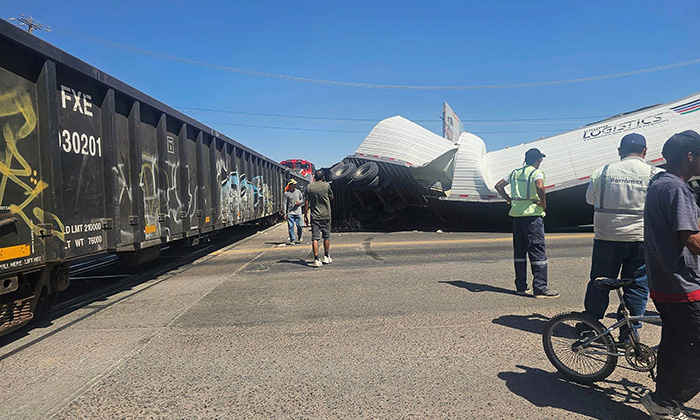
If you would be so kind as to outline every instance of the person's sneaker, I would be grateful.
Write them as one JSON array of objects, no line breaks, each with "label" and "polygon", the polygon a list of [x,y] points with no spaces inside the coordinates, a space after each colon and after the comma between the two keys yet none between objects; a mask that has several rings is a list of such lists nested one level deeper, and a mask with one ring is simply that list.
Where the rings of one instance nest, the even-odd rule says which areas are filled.
[{"label": "person's sneaker", "polygon": [[527,288],[526,290],[522,291],[517,291],[517,294],[523,296],[528,296],[532,294],[533,290],[532,288]]},{"label": "person's sneaker", "polygon": [[543,293],[535,293],[534,296],[535,298],[546,299],[552,299],[557,298],[560,296],[558,291],[550,289]]},{"label": "person's sneaker", "polygon": [[322,267],[323,264],[322,263],[319,259],[315,259],[313,263],[312,262],[312,267],[317,268]]},{"label": "person's sneaker", "polygon": [[294,244],[301,244],[302,242],[302,240],[300,239],[295,241],[294,240]]},{"label": "person's sneaker", "polygon": [[291,245],[290,246],[295,245],[295,243],[296,242],[291,241],[287,242],[287,245]]},{"label": "person's sneaker", "polygon": [[654,402],[651,397],[651,393],[647,393],[641,400],[642,404],[649,413],[653,420],[689,420],[689,417],[682,412],[679,408],[669,408],[661,406]]},{"label": "person's sneaker", "polygon": [[324,264],[328,264],[332,263],[333,260],[332,259],[330,256],[324,256],[322,260],[323,265]]}]

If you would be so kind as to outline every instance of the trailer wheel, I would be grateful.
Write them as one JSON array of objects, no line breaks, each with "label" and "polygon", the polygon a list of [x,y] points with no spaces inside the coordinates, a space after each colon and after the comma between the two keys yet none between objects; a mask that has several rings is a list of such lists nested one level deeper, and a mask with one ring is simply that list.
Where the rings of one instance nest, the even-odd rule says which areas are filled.
[{"label": "trailer wheel", "polygon": [[371,190],[378,188],[380,184],[380,180],[379,176],[376,176],[374,179],[367,184],[367,188]]},{"label": "trailer wheel", "polygon": [[331,178],[335,183],[343,184],[349,182],[356,168],[353,163],[339,163],[330,170],[331,174]]},{"label": "trailer wheel", "polygon": [[357,168],[357,169],[352,175],[352,179],[355,184],[359,186],[368,184],[372,182],[377,176],[379,172],[378,165],[374,162],[368,162]]},{"label": "trailer wheel", "polygon": [[354,182],[351,183],[351,186],[353,186],[358,190],[362,192],[373,190],[378,188],[380,184],[380,180],[379,176],[375,176],[369,183],[365,183],[357,184]]}]

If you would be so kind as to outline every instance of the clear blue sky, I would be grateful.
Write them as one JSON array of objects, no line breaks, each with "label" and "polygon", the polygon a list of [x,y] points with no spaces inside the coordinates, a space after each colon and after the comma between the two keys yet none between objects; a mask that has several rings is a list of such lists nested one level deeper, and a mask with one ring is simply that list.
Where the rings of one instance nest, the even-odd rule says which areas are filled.
[{"label": "clear blue sky", "polygon": [[[484,139],[490,151],[567,131],[604,117],[658,103],[671,101],[700,91],[700,64],[623,78],[555,86],[504,89],[427,91],[370,89],[319,85],[255,77],[141,55],[82,39],[67,31],[203,62],[272,73],[318,79],[381,84],[422,85],[484,85],[550,81],[605,75],[659,66],[700,58],[700,40],[691,28],[700,12],[700,1],[619,1],[609,2],[531,1],[354,1],[350,2],[316,1],[107,1],[3,1],[2,18],[25,13],[56,29],[53,33],[36,32],[38,36],[171,106],[270,114],[368,119],[373,122],[313,120],[239,114],[184,112],[274,159],[305,158],[321,166],[331,165],[354,151],[378,120],[399,114],[441,135],[442,102],[446,100],[463,120],[479,122],[464,127]],[[535,119],[525,124],[509,121],[497,125],[484,120]],[[545,119],[577,120],[553,124]],[[289,128],[276,129],[240,125]]]}]

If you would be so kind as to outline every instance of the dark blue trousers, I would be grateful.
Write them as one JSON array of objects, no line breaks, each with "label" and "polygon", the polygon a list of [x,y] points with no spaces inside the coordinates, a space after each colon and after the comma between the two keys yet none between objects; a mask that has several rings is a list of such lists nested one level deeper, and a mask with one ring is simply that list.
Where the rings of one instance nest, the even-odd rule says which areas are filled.
[{"label": "dark blue trousers", "polygon": [[540,216],[530,216],[526,217],[513,217],[513,246],[514,252],[515,282],[516,290],[524,292],[527,288],[527,260],[526,256],[529,256],[531,269],[533,276],[533,289],[535,294],[542,294],[547,292],[547,261],[545,245],[545,236],[543,218]]},{"label": "dark blue trousers", "polygon": [[[649,293],[647,277],[645,270],[638,271],[644,264],[644,257],[643,242],[619,242],[600,240],[594,240],[590,277],[584,302],[585,312],[595,318],[600,320],[604,317],[609,305],[609,291],[601,290],[594,286],[593,281],[596,277],[623,278],[636,278],[637,280],[634,284],[623,287],[623,299],[632,316],[639,316],[645,313]],[[624,326],[620,331],[623,338],[626,333]],[[636,329],[641,327],[641,321],[634,324]],[[619,312],[620,308],[618,306],[618,319],[622,318]]]}]

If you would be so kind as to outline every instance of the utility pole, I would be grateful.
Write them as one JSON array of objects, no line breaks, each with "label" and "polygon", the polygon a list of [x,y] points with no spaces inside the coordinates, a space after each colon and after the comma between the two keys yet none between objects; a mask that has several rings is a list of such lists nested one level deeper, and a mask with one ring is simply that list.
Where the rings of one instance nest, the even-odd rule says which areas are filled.
[{"label": "utility pole", "polygon": [[33,29],[42,30],[47,32],[51,32],[50,27],[39,22],[35,20],[30,16],[26,16],[22,14],[18,17],[12,17],[7,20],[12,21],[17,21],[19,26],[26,26],[29,33],[32,33]]}]

